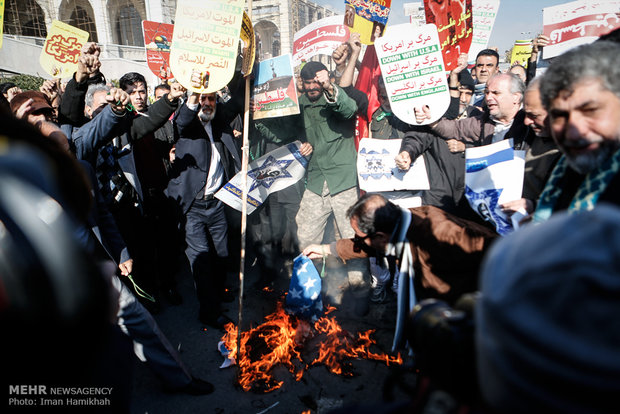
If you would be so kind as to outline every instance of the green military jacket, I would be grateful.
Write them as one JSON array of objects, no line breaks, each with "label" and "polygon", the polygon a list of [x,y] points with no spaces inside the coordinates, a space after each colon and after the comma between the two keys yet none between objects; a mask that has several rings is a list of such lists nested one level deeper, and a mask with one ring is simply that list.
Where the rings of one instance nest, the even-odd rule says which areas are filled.
[{"label": "green military jacket", "polygon": [[355,131],[355,114],[357,110],[357,104],[339,87],[334,85],[335,91],[334,96],[327,100],[325,93],[315,102],[310,101],[304,93],[299,99],[300,108],[304,123],[306,138],[313,148],[313,152],[308,166],[307,179],[307,189],[317,194],[321,195],[326,180],[331,196],[357,186],[357,177],[356,164],[357,154],[354,141]]}]

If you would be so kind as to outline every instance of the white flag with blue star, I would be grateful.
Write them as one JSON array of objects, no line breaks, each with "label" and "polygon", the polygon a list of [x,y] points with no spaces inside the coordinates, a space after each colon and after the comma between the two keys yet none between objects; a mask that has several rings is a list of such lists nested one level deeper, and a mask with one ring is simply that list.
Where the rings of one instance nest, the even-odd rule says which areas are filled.
[{"label": "white flag with blue star", "polygon": [[[248,165],[247,180],[247,215],[251,214],[265,201],[270,194],[288,187],[294,184],[304,177],[306,171],[308,160],[302,156],[299,150],[302,142],[296,141],[287,145],[278,148],[253,161]],[[242,175],[240,171],[214,195],[231,207],[242,212]]]},{"label": "white flag with blue star", "polygon": [[321,294],[322,285],[321,278],[313,263],[307,256],[299,255],[294,261],[292,275],[286,300],[286,311],[291,314],[299,316],[315,321],[323,315],[323,306]]},{"label": "white flag with blue star", "polygon": [[506,235],[514,230],[511,220],[502,211],[499,205],[511,201],[520,199],[522,194],[524,171],[524,151],[517,151],[513,149],[512,139],[511,139],[484,146],[465,149],[466,160],[465,195],[471,207],[485,220],[494,225],[499,235]]},{"label": "white flag with blue star", "polygon": [[414,161],[408,171],[399,170],[395,163],[395,158],[399,153],[402,139],[377,139],[363,138],[360,140],[357,161],[357,165],[359,188],[367,192],[375,192],[401,190],[426,190],[430,189],[424,158],[420,156]]}]

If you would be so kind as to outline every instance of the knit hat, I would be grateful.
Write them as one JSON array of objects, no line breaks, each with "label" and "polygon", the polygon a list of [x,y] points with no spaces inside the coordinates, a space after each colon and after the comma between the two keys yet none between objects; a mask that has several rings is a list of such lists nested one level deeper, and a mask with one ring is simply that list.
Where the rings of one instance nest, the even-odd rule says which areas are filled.
[{"label": "knit hat", "polygon": [[475,82],[469,71],[467,69],[463,69],[458,75],[460,84],[461,86],[471,90],[472,91],[474,91]]},{"label": "knit hat", "polygon": [[301,78],[307,80],[314,79],[316,73],[322,70],[327,70],[326,66],[319,62],[314,61],[310,61],[305,64],[301,70],[300,73]]},{"label": "knit hat", "polygon": [[617,411],[617,397],[620,393],[620,250],[620,209],[616,206],[600,204],[594,210],[580,213],[558,213],[542,224],[528,226],[498,242],[490,251],[483,264],[481,276],[482,296],[476,308],[476,346],[479,382],[483,397],[497,411],[503,413],[593,413]]}]

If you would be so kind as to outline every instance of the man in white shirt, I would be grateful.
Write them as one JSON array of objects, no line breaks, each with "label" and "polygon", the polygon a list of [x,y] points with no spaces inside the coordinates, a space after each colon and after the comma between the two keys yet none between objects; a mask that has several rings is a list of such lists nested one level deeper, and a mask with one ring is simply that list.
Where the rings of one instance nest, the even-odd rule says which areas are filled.
[{"label": "man in white shirt", "polygon": [[218,112],[215,93],[201,94],[193,93],[179,111],[175,123],[179,137],[176,143],[175,157],[171,170],[171,177],[166,194],[177,202],[182,223],[185,229],[186,252],[195,282],[199,304],[199,321],[212,327],[222,328],[226,321],[221,312],[220,307],[225,290],[226,266],[228,255],[228,226],[223,203],[213,195],[240,169],[241,164],[238,149],[233,140],[233,132],[227,123],[216,116]]}]

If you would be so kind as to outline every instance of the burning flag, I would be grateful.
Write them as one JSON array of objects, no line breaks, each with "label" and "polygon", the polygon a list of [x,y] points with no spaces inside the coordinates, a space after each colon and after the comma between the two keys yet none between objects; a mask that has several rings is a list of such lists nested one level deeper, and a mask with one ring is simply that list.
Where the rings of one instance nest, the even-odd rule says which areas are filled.
[{"label": "burning flag", "polygon": [[292,274],[288,294],[286,298],[286,309],[289,313],[315,321],[323,315],[323,305],[321,295],[322,281],[312,261],[307,256],[299,255],[294,261]]},{"label": "burning flag", "polygon": [[[281,387],[285,383],[274,378],[273,373],[276,366],[280,364],[284,365],[297,381],[301,380],[306,369],[311,366],[322,364],[332,373],[349,377],[353,375],[350,358],[370,359],[383,362],[387,365],[403,363],[399,353],[396,357],[381,353],[372,353],[369,348],[377,342],[371,336],[375,330],[370,330],[354,335],[342,329],[334,317],[323,316],[312,326],[306,321],[284,312],[282,303],[278,303],[276,311],[266,317],[266,321],[257,327],[241,334],[239,346],[239,357],[236,350],[237,327],[230,323],[226,325],[226,334],[222,337],[219,348],[229,361],[238,362],[239,368],[238,382],[244,391],[270,392]],[[302,355],[311,352],[313,343],[318,344],[318,355],[309,365],[303,360]],[[328,312],[335,309],[328,306]]]}]

